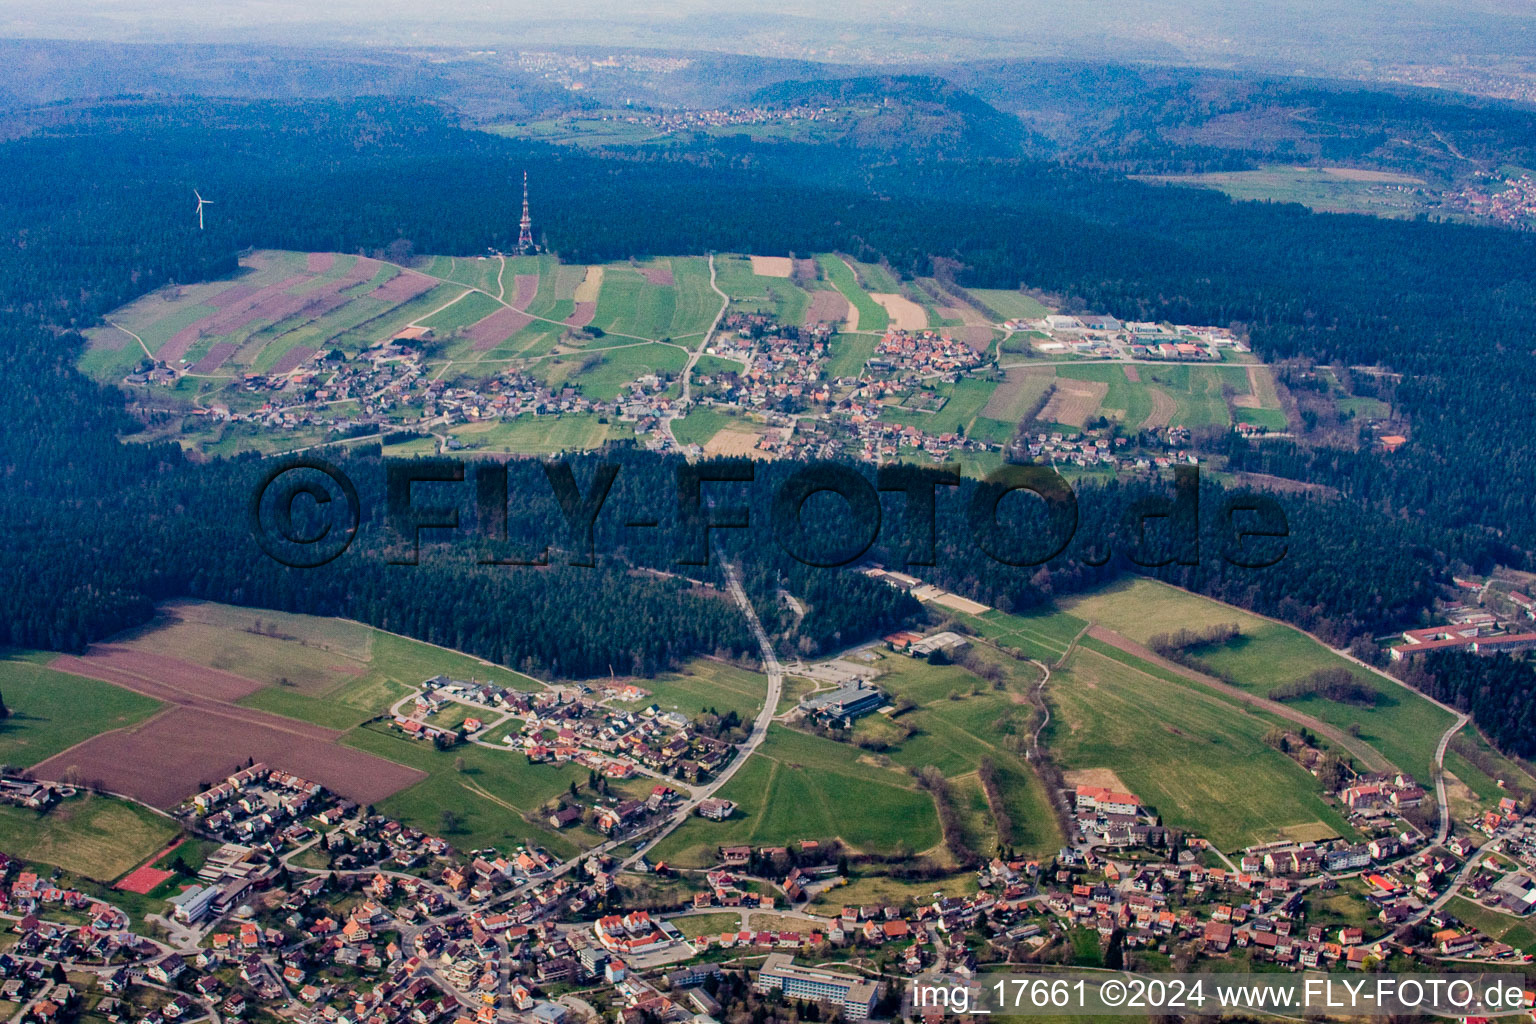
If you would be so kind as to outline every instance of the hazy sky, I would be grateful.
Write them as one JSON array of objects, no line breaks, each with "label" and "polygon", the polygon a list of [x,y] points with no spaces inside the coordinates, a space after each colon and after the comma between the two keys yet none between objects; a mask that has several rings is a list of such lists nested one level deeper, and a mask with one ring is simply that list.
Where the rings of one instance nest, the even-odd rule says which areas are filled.
[{"label": "hazy sky", "polygon": [[0,35],[124,41],[232,41],[256,39],[297,44],[339,42],[460,46],[573,43],[724,49],[815,56],[830,50],[857,52],[901,51],[910,56],[989,56],[1068,51],[1087,57],[1167,50],[1198,62],[1202,54],[1267,61],[1290,58],[1476,61],[1495,55],[1536,54],[1536,0],[974,0],[837,0],[457,0],[42,0],[0,0]]}]

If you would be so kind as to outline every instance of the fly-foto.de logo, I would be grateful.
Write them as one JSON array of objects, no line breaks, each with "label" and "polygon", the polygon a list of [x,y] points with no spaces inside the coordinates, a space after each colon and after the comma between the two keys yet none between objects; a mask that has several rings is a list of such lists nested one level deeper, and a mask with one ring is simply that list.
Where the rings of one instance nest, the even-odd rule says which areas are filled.
[{"label": "fly-foto.de logo", "polygon": [[[882,540],[911,566],[935,565],[939,525],[946,492],[963,488],[956,467],[880,466],[871,476],[846,463],[809,463],[764,490],[750,461],[676,465],[671,496],[658,494],[649,513],[624,516],[625,530],[657,529],[670,514],[675,565],[708,565],[711,531],[754,529],[754,512],[766,518],[774,543],[806,566],[839,567],[855,563]],[[1115,516],[1114,538],[1086,537],[1073,556],[1089,565],[1108,562],[1116,542],[1127,561],[1142,567],[1198,564],[1202,542],[1219,544],[1222,561],[1237,568],[1263,568],[1277,563],[1288,551],[1289,524],[1280,502],[1268,495],[1230,494],[1202,509],[1199,472],[1194,466],[1175,467],[1172,490],[1139,493]],[[509,472],[505,462],[440,459],[385,460],[382,514],[389,564],[417,565],[423,531],[458,531],[503,549],[509,538]],[[294,457],[277,461],[261,477],[248,505],[252,534],[266,555],[292,568],[313,568],[332,562],[352,545],[364,520],[358,489],[339,467],[320,458]],[[1080,537],[1079,497],[1065,477],[1050,466],[1004,465],[965,489],[959,519],[967,548],[1004,565],[1037,567],[1061,555]],[[624,466],[611,462],[592,463],[582,484],[571,461],[541,462],[543,500],[552,500],[565,533],[518,555],[482,555],[480,564],[515,566],[545,565],[558,542],[568,565],[595,566],[598,526]]]}]

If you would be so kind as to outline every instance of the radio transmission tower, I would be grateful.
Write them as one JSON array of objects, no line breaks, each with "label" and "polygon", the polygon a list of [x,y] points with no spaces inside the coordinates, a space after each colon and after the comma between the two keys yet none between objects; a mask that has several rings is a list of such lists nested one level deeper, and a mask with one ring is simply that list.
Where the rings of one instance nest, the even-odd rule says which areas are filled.
[{"label": "radio transmission tower", "polygon": [[529,207],[527,173],[525,170],[523,177],[523,193],[521,219],[519,224],[520,230],[518,242],[518,249],[524,253],[531,253],[535,248],[531,229],[532,223]]}]

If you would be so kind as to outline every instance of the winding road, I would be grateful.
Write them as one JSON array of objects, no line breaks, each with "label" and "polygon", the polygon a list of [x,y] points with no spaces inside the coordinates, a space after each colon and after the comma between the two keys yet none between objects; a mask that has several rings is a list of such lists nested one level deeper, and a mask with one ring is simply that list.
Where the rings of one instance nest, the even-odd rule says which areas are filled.
[{"label": "winding road", "polygon": [[[763,672],[768,676],[768,687],[764,704],[753,723],[749,737],[738,747],[736,756],[718,775],[684,802],[646,844],[646,848],[670,834],[688,818],[702,801],[711,797],[725,785],[765,739],[782,695],[784,672],[771,643],[741,583],[738,569],[717,552],[721,560],[729,594],[741,610],[758,643],[763,663]],[[631,866],[644,854],[637,852],[623,863],[625,868]]]}]

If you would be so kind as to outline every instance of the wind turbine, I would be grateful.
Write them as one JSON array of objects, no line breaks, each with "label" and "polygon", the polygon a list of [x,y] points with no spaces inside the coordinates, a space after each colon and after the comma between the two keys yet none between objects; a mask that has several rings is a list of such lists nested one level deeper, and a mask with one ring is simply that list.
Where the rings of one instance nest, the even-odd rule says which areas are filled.
[{"label": "wind turbine", "polygon": [[200,230],[204,229],[204,220],[203,209],[205,205],[213,205],[213,203],[204,199],[196,189],[193,190],[197,201],[196,211],[198,216]]}]

